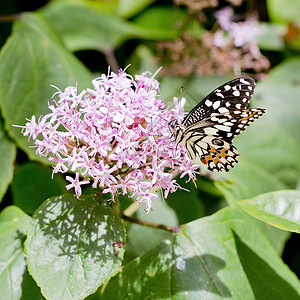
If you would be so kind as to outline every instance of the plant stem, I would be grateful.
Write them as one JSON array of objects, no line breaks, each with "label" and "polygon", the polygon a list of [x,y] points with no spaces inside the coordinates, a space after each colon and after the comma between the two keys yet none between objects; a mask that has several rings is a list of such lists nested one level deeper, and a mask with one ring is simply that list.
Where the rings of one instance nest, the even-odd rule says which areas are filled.
[{"label": "plant stem", "polygon": [[120,205],[119,198],[117,193],[115,193],[114,198],[114,202],[113,207],[116,213],[118,214],[122,213],[120,211]]},{"label": "plant stem", "polygon": [[123,213],[121,211],[120,215],[123,220],[133,223],[148,227],[156,228],[168,231],[174,233],[176,233],[180,231],[181,230],[180,226],[176,227],[171,226],[167,225],[150,222],[142,220],[127,216]]},{"label": "plant stem", "polygon": [[9,22],[14,22],[14,21],[19,19],[21,15],[22,14],[13,14],[9,15],[4,15],[0,16],[0,23]]},{"label": "plant stem", "polygon": [[119,68],[118,63],[114,54],[113,49],[106,49],[108,50],[104,51],[104,54],[107,61],[110,66],[112,71],[116,73],[118,72]]},{"label": "plant stem", "polygon": [[140,206],[140,204],[136,201],[133,202],[133,203],[129,205],[129,207],[125,209],[123,213],[124,213],[124,215],[128,216],[132,216],[138,209]]}]

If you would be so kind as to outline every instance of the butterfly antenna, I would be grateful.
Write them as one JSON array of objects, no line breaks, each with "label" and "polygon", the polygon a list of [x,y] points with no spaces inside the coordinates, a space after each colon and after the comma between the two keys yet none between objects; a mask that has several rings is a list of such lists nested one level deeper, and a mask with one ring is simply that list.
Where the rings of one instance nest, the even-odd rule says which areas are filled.
[{"label": "butterfly antenna", "polygon": [[153,122],[153,117],[156,116],[162,119],[168,123],[169,123],[169,121],[161,116],[159,115],[155,115],[157,114],[153,115],[152,114],[151,121],[153,124],[152,120]]},{"label": "butterfly antenna", "polygon": [[155,115],[159,117],[168,123],[169,123],[169,121],[161,116],[159,115]]},{"label": "butterfly antenna", "polygon": [[169,124],[166,124],[157,129],[157,131],[159,131],[167,125]]}]

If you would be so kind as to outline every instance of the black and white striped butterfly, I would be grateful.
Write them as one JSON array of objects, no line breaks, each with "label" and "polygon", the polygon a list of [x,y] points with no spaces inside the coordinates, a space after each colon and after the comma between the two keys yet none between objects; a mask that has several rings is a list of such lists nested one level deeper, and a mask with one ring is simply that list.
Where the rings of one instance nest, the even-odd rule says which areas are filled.
[{"label": "black and white striped butterfly", "polygon": [[207,168],[212,171],[227,171],[237,163],[239,154],[237,150],[231,143],[234,137],[244,130],[247,126],[264,113],[266,109],[256,108],[247,108],[254,91],[255,86],[255,82],[252,78],[246,77],[240,77],[224,84],[216,89],[206,97],[188,113],[180,125],[175,119],[169,123],[175,142],[184,146],[190,159],[195,159],[198,154],[202,162],[207,165]]}]

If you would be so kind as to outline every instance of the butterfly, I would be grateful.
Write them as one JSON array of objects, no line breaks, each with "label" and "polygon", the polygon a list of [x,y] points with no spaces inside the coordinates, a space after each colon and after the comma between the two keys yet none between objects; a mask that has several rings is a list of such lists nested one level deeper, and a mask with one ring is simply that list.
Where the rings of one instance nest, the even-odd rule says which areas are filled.
[{"label": "butterfly", "polygon": [[253,94],[255,87],[255,81],[249,77],[240,77],[224,84],[216,89],[207,96],[186,115],[182,123],[175,120],[169,121],[169,126],[172,132],[172,136],[177,144],[183,145],[190,159],[194,160],[197,154],[210,171],[227,171],[237,163],[239,154],[237,150],[232,144],[233,138],[242,132],[251,123],[265,113],[265,109],[257,108],[248,108],[249,102]]}]

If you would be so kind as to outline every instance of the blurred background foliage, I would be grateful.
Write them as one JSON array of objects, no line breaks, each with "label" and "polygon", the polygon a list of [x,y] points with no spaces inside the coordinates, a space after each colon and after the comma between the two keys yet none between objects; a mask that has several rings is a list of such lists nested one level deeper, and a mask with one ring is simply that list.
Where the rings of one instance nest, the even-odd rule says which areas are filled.
[{"label": "blurred background foliage", "polygon": [[[29,149],[27,140],[13,124],[22,124],[33,114],[37,116],[47,111],[47,103],[54,91],[50,83],[62,89],[69,85],[78,84],[79,88],[89,87],[91,79],[102,73],[107,73],[108,65],[115,72],[130,65],[127,71],[132,75],[147,71],[154,73],[159,67],[164,66],[157,77],[161,83],[161,96],[167,103],[172,101],[172,96],[180,97],[180,87],[184,86],[183,94],[187,99],[187,111],[203,97],[226,80],[243,75],[249,76],[259,81],[254,95],[253,106],[267,108],[267,114],[234,141],[241,155],[240,164],[228,174],[218,174],[214,177],[200,175],[196,187],[190,182],[186,187],[191,192],[179,191],[169,196],[164,205],[163,200],[157,201],[155,213],[145,215],[142,208],[135,213],[140,218],[153,221],[164,219],[166,224],[173,225],[182,224],[210,214],[227,205],[266,192],[283,189],[300,189],[300,136],[299,132],[300,120],[300,2],[284,0],[250,1],[234,0],[183,0],[165,1],[143,0],[111,0],[86,1],[80,0],[58,1],[14,1],[2,2],[0,6],[0,41],[2,48],[0,58],[0,98],[2,119],[0,125],[1,180],[0,191],[2,208],[14,204],[30,215],[46,198],[64,193],[64,179],[58,175],[51,181],[51,167],[35,157],[33,149]],[[132,225],[128,229],[129,242],[125,257],[127,261],[146,252],[169,233]],[[299,275],[300,271],[299,235],[278,231],[268,234],[272,243],[292,270]],[[124,210],[131,202],[125,198],[121,204]]]}]

